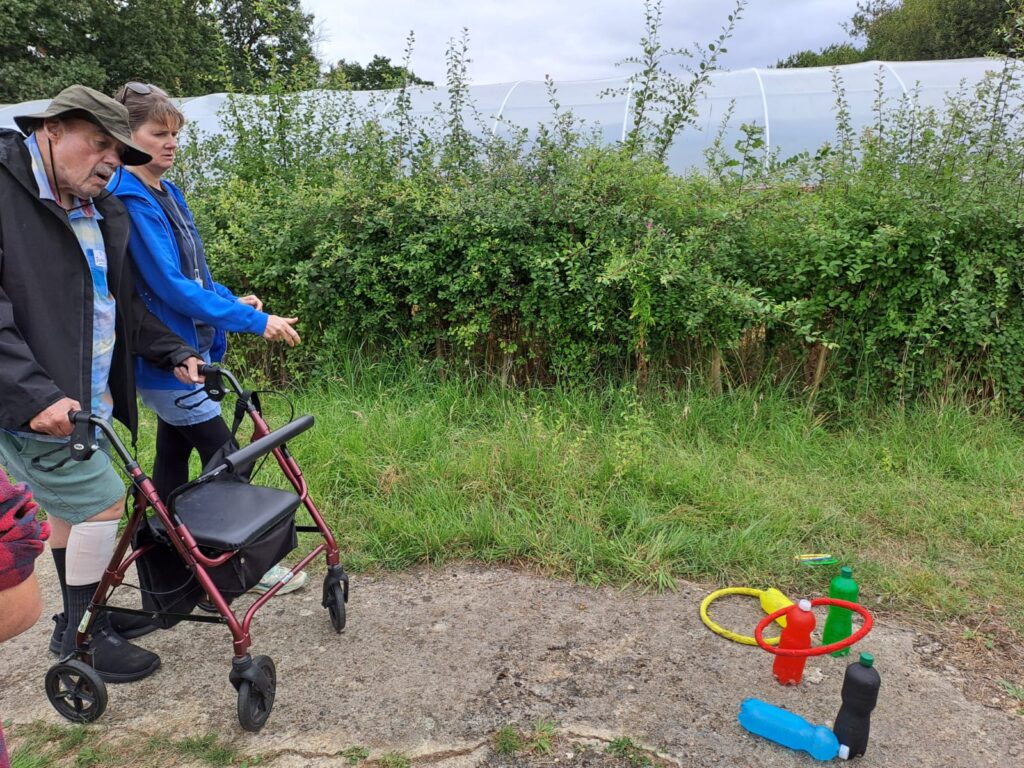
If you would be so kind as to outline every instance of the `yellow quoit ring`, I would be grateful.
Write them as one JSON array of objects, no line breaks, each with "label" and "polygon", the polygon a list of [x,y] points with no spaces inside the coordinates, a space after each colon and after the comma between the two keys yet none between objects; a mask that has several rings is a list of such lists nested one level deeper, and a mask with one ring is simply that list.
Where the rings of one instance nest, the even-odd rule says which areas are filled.
[{"label": "yellow quoit ring", "polygon": [[[747,645],[756,646],[757,642],[753,636],[742,635],[725,629],[710,619],[708,609],[712,602],[720,597],[730,595],[745,595],[759,598],[762,608],[766,614],[770,614],[782,608],[794,604],[781,591],[775,588],[771,588],[764,590],[745,587],[727,587],[713,592],[704,599],[700,606],[700,618],[707,627],[717,634],[735,642]],[[765,642],[770,645],[777,645],[779,638],[766,638]],[[775,621],[785,628],[785,617],[781,616]]]}]

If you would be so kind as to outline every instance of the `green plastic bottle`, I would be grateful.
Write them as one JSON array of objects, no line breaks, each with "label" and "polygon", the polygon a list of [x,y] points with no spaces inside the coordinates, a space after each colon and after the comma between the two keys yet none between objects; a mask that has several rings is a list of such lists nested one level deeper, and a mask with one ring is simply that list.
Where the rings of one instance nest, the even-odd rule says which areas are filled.
[{"label": "green plastic bottle", "polygon": [[[822,643],[826,645],[840,641],[852,635],[852,611],[848,609],[830,605],[823,631]],[[856,603],[859,597],[859,588],[857,583],[853,578],[852,568],[848,566],[842,566],[839,574],[831,580],[828,594],[830,598],[845,600]],[[833,656],[840,657],[849,654],[850,647],[832,653]]]}]

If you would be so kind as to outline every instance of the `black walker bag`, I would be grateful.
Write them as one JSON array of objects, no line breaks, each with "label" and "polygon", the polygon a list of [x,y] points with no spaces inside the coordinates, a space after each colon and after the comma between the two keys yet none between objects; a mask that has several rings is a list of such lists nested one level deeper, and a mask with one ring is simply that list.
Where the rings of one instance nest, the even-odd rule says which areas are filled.
[{"label": "black walker bag", "polygon": [[[186,526],[206,556],[215,557],[225,552],[236,551],[235,555],[222,565],[207,571],[226,601],[230,602],[259,583],[265,573],[298,546],[295,513],[301,501],[297,493],[250,484],[245,476],[228,472],[196,481],[173,493],[169,502],[171,516]],[[140,528],[133,541],[134,549],[151,542],[154,546],[137,560],[143,610],[160,613],[188,614],[204,596],[204,590],[170,542],[159,517],[151,516]],[[175,625],[180,619],[168,616],[157,621],[165,628]],[[216,466],[215,456],[209,464]]]}]

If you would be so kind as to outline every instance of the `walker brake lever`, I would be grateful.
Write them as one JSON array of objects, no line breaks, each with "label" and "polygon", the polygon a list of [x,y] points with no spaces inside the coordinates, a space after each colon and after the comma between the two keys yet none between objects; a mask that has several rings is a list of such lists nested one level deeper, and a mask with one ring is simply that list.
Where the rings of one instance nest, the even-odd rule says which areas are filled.
[{"label": "walker brake lever", "polygon": [[223,383],[223,376],[219,368],[209,365],[204,365],[199,367],[199,372],[206,378],[202,389],[192,390],[174,399],[175,406],[183,409],[190,410],[198,407],[208,399],[218,403],[224,399],[226,392]]},{"label": "walker brake lever", "polygon": [[90,422],[91,413],[84,411],[71,411],[68,416],[74,425],[69,444],[70,456],[73,461],[86,461],[100,448],[95,436],[96,433]]},{"label": "walker brake lever", "polygon": [[205,377],[204,389],[207,393],[208,397],[215,402],[221,402],[226,395],[226,391],[223,382],[223,376],[220,369],[214,366],[203,366],[202,372]]}]

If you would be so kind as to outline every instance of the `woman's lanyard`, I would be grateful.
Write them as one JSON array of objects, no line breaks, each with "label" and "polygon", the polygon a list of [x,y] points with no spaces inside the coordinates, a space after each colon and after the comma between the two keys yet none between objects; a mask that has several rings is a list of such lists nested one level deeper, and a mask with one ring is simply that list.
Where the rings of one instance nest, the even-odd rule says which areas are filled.
[{"label": "woman's lanyard", "polygon": [[192,278],[198,285],[203,286],[203,279],[200,271],[198,257],[198,249],[197,244],[187,223],[172,194],[168,190],[168,199],[175,214],[176,219],[176,223],[187,236],[192,250],[193,274]]}]

